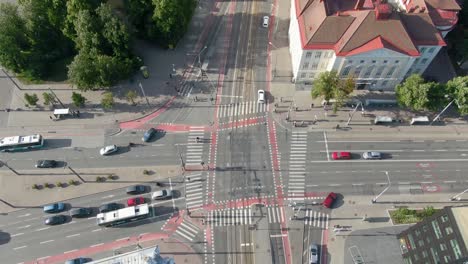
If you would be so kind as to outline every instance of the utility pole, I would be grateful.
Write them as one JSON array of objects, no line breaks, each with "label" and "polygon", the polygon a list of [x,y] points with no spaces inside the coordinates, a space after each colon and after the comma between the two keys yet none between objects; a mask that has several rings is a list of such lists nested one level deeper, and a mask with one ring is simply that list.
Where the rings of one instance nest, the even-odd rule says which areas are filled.
[{"label": "utility pole", "polygon": [[362,102],[359,102],[354,109],[350,115],[346,125],[349,126],[349,124],[354,114],[359,106],[360,104],[361,108],[361,112],[364,113],[364,108]]},{"label": "utility pole", "polygon": [[0,168],[4,166],[6,167],[15,174],[18,175],[20,175],[20,173],[19,173],[15,170],[9,166],[8,165],[6,162],[0,161]]},{"label": "utility pole", "polygon": [[441,115],[457,100],[455,99],[454,99],[450,102],[449,102],[447,106],[434,118],[430,124],[431,125],[440,118]]},{"label": "utility pole", "polygon": [[459,200],[460,200],[460,196],[465,193],[468,192],[468,189],[467,189],[462,192],[450,198],[450,201]]},{"label": "utility pole", "polygon": [[60,104],[61,104],[62,108],[66,108],[63,103],[62,103],[58,97],[49,86],[48,88],[49,90],[54,96]]},{"label": "utility pole", "polygon": [[74,170],[69,166],[67,166],[70,171],[74,174],[84,183],[85,183],[85,180]]},{"label": "utility pole", "polygon": [[379,194],[374,198],[372,199],[372,203],[376,203],[378,198],[385,192],[390,188],[391,184],[389,176],[388,171],[385,171],[386,177],[387,175],[388,182],[388,186]]},{"label": "utility pole", "polygon": [[146,95],[143,87],[141,83],[142,82],[139,82],[139,86],[142,92],[142,93],[146,100],[148,106],[150,107],[150,104],[148,99]]}]

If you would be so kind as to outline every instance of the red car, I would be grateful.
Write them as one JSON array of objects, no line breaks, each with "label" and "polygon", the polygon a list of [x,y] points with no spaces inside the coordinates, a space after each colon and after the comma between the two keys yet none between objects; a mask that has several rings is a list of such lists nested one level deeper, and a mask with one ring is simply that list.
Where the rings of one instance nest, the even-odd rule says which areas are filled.
[{"label": "red car", "polygon": [[323,207],[324,206],[327,208],[331,208],[337,197],[336,193],[332,192],[330,192],[325,199],[323,203]]},{"label": "red car", "polygon": [[129,206],[133,206],[145,203],[145,199],[142,197],[136,197],[134,198],[128,199],[127,201],[127,205]]},{"label": "red car", "polygon": [[331,155],[332,159],[335,160],[347,160],[351,159],[351,153],[349,152],[333,152]]}]

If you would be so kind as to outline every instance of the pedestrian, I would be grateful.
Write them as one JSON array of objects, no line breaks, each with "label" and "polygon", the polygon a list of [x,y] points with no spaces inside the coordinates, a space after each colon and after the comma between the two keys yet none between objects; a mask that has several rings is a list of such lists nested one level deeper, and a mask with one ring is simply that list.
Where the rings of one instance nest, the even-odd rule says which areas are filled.
[{"label": "pedestrian", "polygon": [[50,120],[53,120],[53,117],[51,116],[49,116]]},{"label": "pedestrian", "polygon": [[200,139],[199,137],[196,137],[196,143],[199,143]]},{"label": "pedestrian", "polygon": [[174,78],[173,77],[172,73],[169,74],[170,79]]}]

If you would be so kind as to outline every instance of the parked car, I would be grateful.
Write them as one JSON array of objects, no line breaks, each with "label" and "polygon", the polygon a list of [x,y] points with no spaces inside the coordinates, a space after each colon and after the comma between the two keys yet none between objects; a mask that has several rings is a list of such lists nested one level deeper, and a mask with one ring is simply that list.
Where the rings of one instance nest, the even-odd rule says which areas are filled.
[{"label": "parked car", "polygon": [[99,212],[101,213],[105,213],[110,211],[114,211],[120,209],[121,206],[119,204],[115,203],[107,203],[109,204],[104,204],[99,207]]},{"label": "parked car", "polygon": [[141,204],[144,204],[145,202],[145,198],[141,197],[136,197],[134,198],[128,199],[127,201],[127,205],[129,206],[133,206]]},{"label": "parked car", "polygon": [[67,218],[65,215],[53,215],[55,216],[48,217],[44,222],[45,225],[57,225],[62,224],[66,222]]},{"label": "parked car", "polygon": [[349,152],[333,152],[331,155],[332,159],[335,160],[347,160],[351,159],[351,153]]},{"label": "parked car", "polygon": [[263,19],[263,21],[262,26],[266,28],[268,27],[269,23],[269,17],[268,16],[264,16]]},{"label": "parked car", "polygon": [[168,199],[172,197],[172,191],[167,189],[163,190],[153,192],[152,196],[151,197],[152,200],[159,200]]},{"label": "parked car", "polygon": [[151,128],[147,130],[144,134],[142,138],[143,143],[144,142],[148,142],[157,132],[157,130],[153,128]]},{"label": "parked car", "polygon": [[382,158],[382,154],[380,152],[370,151],[368,152],[364,152],[362,156],[363,158],[367,160],[380,159]]},{"label": "parked car", "polygon": [[87,258],[86,258],[81,257],[77,258],[69,260],[66,261],[65,264],[82,264],[87,263],[91,261],[91,259]]},{"label": "parked car", "polygon": [[133,195],[134,194],[138,194],[145,193],[146,191],[146,186],[142,185],[133,185],[135,186],[131,186],[126,189],[126,193],[129,194]]},{"label": "parked car", "polygon": [[101,154],[102,156],[111,154],[117,151],[118,149],[119,148],[115,145],[111,145],[101,148],[100,152],[100,156]]},{"label": "parked car", "polygon": [[330,208],[332,207],[334,203],[337,198],[337,196],[334,192],[330,192],[325,199],[323,203],[323,206],[327,207],[325,208]]},{"label": "parked car", "polygon": [[91,215],[92,215],[93,211],[91,208],[77,208],[70,211],[70,216],[76,218],[87,217]]},{"label": "parked car", "polygon": [[38,160],[35,165],[36,168],[53,168],[57,166],[57,162],[54,160]]},{"label": "parked car", "polygon": [[65,210],[65,204],[63,203],[53,203],[55,204],[46,205],[43,207],[43,211],[46,213],[56,213],[61,212]]},{"label": "parked car", "polygon": [[318,245],[316,244],[311,244],[310,247],[309,264],[318,264],[319,262],[319,256]]}]

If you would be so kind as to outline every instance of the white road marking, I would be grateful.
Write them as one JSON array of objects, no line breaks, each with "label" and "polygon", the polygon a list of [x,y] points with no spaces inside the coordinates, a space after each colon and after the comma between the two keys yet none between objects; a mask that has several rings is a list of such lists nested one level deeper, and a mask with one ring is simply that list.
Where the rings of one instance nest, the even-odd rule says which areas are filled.
[{"label": "white road marking", "polygon": [[[347,162],[358,163],[362,163],[369,162],[367,163],[382,162],[449,162],[468,161],[468,159],[423,159],[421,160],[348,160]],[[311,163],[328,163],[327,161],[319,160],[315,160],[309,161],[307,162]]]},{"label": "white road marking", "polygon": [[23,233],[19,233],[11,235],[11,237],[19,236],[25,234]]},{"label": "white road marking", "polygon": [[51,227],[45,227],[43,228],[37,229],[34,231],[41,231],[49,229]]},{"label": "white road marking", "polygon": [[32,225],[25,225],[27,226],[18,227],[18,229],[22,229],[30,227]]},{"label": "white road marking", "polygon": [[66,236],[68,238],[78,236],[80,236],[80,234],[75,234]]},{"label": "white road marking", "polygon": [[129,239],[129,237],[126,237],[118,239],[115,241],[120,241]]},{"label": "white road marking", "polygon": [[89,246],[91,247],[95,247],[103,245],[105,243],[98,243],[100,244],[96,244]]},{"label": "white road marking", "polygon": [[45,259],[50,257],[51,256],[46,256],[44,257],[39,258],[36,260],[40,260]]},{"label": "white road marking", "polygon": [[44,241],[40,242],[40,244],[44,244],[49,243],[55,241],[53,240],[46,240],[48,241]]},{"label": "white road marking", "polygon": [[444,183],[455,183],[457,181],[444,181]]},{"label": "white road marking", "polygon": [[95,232],[103,230],[101,229],[94,229],[96,230],[92,230],[91,232]]},{"label": "white road marking", "polygon": [[65,251],[64,254],[72,253],[71,252],[79,251],[77,249],[73,249],[75,250]]},{"label": "white road marking", "polygon": [[323,133],[325,142],[327,157],[327,161],[330,161],[330,157],[329,152],[327,138],[325,130]]},{"label": "white road marking", "polygon": [[115,195],[109,195],[107,196],[101,197],[101,199],[113,198]]},{"label": "white road marking", "polygon": [[277,234],[275,235],[271,235],[269,236],[274,238],[275,237],[285,237],[288,235],[286,234]]},{"label": "white road marking", "polygon": [[12,248],[15,250],[22,249],[22,248],[26,248],[28,246],[19,246],[21,247]]},{"label": "white road marking", "polygon": [[25,216],[29,216],[32,214],[28,213],[26,214],[17,216],[19,217],[17,218],[27,217]]}]

